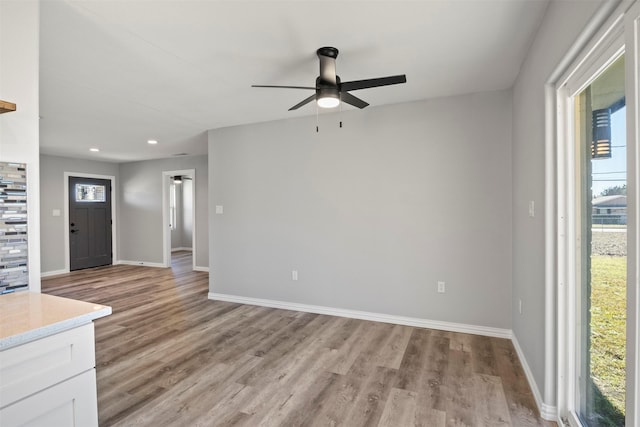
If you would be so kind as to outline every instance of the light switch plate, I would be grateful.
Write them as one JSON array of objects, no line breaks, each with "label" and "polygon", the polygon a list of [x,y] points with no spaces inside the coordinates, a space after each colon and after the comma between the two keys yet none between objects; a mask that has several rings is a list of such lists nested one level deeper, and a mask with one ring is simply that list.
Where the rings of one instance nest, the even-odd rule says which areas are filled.
[{"label": "light switch plate", "polygon": [[223,214],[223,206],[221,205],[216,205],[215,208],[215,213],[218,214]]}]

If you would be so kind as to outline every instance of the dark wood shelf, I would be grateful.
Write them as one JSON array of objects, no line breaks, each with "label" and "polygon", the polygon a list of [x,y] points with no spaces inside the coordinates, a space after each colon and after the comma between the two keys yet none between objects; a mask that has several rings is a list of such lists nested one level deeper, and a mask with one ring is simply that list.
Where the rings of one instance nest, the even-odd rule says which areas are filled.
[{"label": "dark wood shelf", "polygon": [[16,104],[9,102],[0,100],[0,114],[10,112],[16,111]]}]

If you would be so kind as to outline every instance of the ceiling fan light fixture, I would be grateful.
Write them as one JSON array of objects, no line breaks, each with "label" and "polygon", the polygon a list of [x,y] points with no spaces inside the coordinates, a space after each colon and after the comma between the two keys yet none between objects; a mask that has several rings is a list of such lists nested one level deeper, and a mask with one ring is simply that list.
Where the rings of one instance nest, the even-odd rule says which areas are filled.
[{"label": "ceiling fan light fixture", "polygon": [[318,98],[317,101],[317,105],[322,108],[334,108],[338,106],[340,102],[338,98],[336,97],[324,96],[326,97]]},{"label": "ceiling fan light fixture", "polygon": [[340,103],[340,99],[339,94],[337,88],[322,88],[317,90],[317,97],[316,101],[318,106],[321,108],[333,108],[337,107]]},{"label": "ceiling fan light fixture", "polygon": [[181,184],[182,182],[182,177],[181,175],[177,175],[173,177],[173,183],[176,184]]}]

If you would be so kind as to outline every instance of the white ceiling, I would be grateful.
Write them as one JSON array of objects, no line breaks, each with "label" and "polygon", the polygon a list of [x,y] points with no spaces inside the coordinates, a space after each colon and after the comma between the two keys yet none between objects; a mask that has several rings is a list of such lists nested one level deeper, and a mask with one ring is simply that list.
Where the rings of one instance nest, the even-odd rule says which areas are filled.
[{"label": "white ceiling", "polygon": [[[42,117],[40,139],[41,153],[118,162],[168,157],[181,153],[202,154],[207,153],[206,130],[215,128],[317,114],[313,103],[291,113],[287,109],[312,93],[306,91],[250,88],[251,84],[265,84],[313,86],[320,67],[314,51],[321,46],[338,47],[337,71],[343,82],[406,73],[407,84],[362,90],[354,94],[375,106],[453,95],[511,88],[546,8],[548,0],[316,1],[161,1],[157,0],[121,1],[72,1],[52,0],[41,3],[40,113]],[[146,144],[147,139],[158,139],[156,147]],[[88,152],[92,146],[102,150],[98,153]]]}]

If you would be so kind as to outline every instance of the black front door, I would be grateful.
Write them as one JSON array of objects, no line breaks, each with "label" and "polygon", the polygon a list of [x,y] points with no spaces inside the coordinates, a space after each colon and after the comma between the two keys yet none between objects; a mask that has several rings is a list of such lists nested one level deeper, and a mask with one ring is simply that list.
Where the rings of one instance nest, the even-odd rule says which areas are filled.
[{"label": "black front door", "polygon": [[112,245],[111,186],[110,180],[75,177],[69,177],[69,221],[70,271],[112,264]]}]

